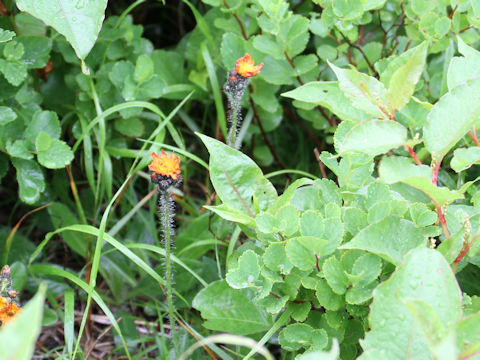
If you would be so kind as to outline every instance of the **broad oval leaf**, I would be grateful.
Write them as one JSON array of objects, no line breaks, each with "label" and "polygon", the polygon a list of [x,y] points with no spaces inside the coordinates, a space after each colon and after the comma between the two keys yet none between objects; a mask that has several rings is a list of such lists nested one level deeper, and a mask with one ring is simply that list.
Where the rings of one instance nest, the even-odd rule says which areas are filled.
[{"label": "broad oval leaf", "polygon": [[402,125],[396,122],[388,120],[378,120],[374,119],[364,121],[351,128],[345,136],[339,146],[340,153],[353,152],[362,152],[373,156],[385,153],[392,149],[396,148],[407,142],[407,129]]},{"label": "broad oval leaf", "polygon": [[17,172],[17,179],[19,186],[19,196],[22,201],[28,204],[32,204],[39,200],[42,193],[45,189],[45,180],[44,175],[39,165],[35,161],[16,158],[12,158],[11,160]]},{"label": "broad oval leaf", "polygon": [[271,183],[265,178],[260,168],[248,157],[242,153],[216,140],[204,135],[198,134],[206,146],[210,154],[209,170],[212,183],[219,197],[224,203],[245,213],[253,218],[255,213],[252,202],[254,196],[257,198],[260,210],[266,210],[277,198],[277,194],[275,189]]},{"label": "broad oval leaf", "polygon": [[465,170],[469,168],[473,165],[480,162],[480,147],[472,147],[470,148],[459,148],[454,151],[454,155],[450,163],[451,168],[458,173],[463,170]]},{"label": "broad oval leaf", "polygon": [[387,93],[387,98],[391,109],[399,110],[403,108],[409,101],[414,92],[416,84],[419,80],[423,70],[427,53],[427,48],[428,44],[426,41],[412,49],[408,51],[412,53],[410,54],[406,63],[398,68],[393,74],[390,81]]},{"label": "broad oval leaf", "polygon": [[353,69],[342,69],[328,62],[330,66],[337,76],[339,82],[339,86],[344,95],[351,100],[353,106],[377,118],[389,118],[386,95],[387,92],[383,84],[375,78],[359,72]]},{"label": "broad oval leaf", "polygon": [[460,191],[453,191],[445,187],[437,187],[432,182],[432,172],[431,168],[425,165],[418,166],[412,163],[408,158],[391,156],[393,157],[385,157],[381,162],[379,168],[380,178],[385,184],[404,183],[418,189],[423,192],[432,200],[436,202],[439,207],[464,197]]},{"label": "broad oval leaf", "polygon": [[104,19],[104,14],[107,3],[107,0],[58,0],[54,1],[40,0],[17,0],[16,4],[20,10],[27,12],[51,26],[60,33],[65,36],[67,40],[72,46],[80,59],[85,59],[92,48],[96,40]]},{"label": "broad oval leaf", "polygon": [[368,226],[362,230],[349,242],[341,246],[340,249],[359,249],[368,251],[373,253],[396,265],[400,264],[405,254],[412,249],[426,245],[426,238],[424,232],[415,226],[412,222],[393,215],[391,215],[379,221]]},{"label": "broad oval leaf", "polygon": [[206,288],[200,291],[193,300],[193,307],[200,311],[205,322],[202,324],[208,329],[242,335],[247,335],[269,330],[273,324],[272,316],[259,306],[255,304],[253,300],[256,291],[251,289],[234,289],[230,287],[225,280],[221,280],[212,283]]},{"label": "broad oval leaf", "polygon": [[339,87],[338,82],[328,82],[314,81],[303,85],[293,90],[280,94],[283,96],[304,102],[316,104],[327,108],[341,119],[357,122],[369,119],[371,116],[364,112],[352,106],[351,100],[345,96]]},{"label": "broad oval leaf", "polygon": [[413,354],[419,359],[433,359],[428,344],[418,323],[408,305],[414,301],[428,304],[441,325],[446,329],[454,325],[461,317],[461,292],[454,275],[449,265],[440,253],[435,250],[423,248],[413,250],[407,254],[403,263],[388,280],[378,286],[374,293],[374,297],[369,318],[371,329],[361,341],[361,345],[365,352],[377,350],[383,354],[381,358],[394,360],[407,359]]},{"label": "broad oval leaf", "polygon": [[441,97],[439,101],[434,105],[427,117],[423,131],[427,150],[431,153],[435,153],[436,157],[442,157],[450,151],[460,139],[462,139],[473,126],[480,115],[480,79],[474,79],[466,82],[456,87]]}]

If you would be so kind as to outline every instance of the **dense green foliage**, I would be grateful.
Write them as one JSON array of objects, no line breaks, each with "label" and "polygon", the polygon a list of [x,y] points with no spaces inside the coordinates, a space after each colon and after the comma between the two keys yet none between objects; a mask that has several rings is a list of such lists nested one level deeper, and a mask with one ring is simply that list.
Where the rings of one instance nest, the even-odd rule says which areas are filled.
[{"label": "dense green foliage", "polygon": [[[0,265],[10,264],[13,284],[23,302],[32,299],[14,321],[0,329],[0,354],[28,360],[32,353],[58,359],[122,356],[132,359],[274,358],[283,359],[480,359],[480,185],[480,142],[476,134],[480,118],[480,2],[476,0],[178,0],[174,5],[142,0],[107,4],[107,0],[0,0],[0,193],[2,197],[0,237]],[[170,193],[160,191],[165,205],[157,213],[154,190],[146,166],[161,148],[181,156],[183,186],[171,190],[177,209],[170,206]],[[247,53],[263,67],[236,99],[223,86],[238,59]],[[154,34],[172,34],[178,28],[178,37],[159,41]],[[233,113],[238,132],[228,130]],[[175,209],[176,237],[171,227]]]}]

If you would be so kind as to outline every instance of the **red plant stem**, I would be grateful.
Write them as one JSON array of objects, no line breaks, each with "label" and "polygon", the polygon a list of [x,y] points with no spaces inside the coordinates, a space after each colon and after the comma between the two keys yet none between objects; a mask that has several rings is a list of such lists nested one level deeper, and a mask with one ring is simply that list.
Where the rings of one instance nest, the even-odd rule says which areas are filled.
[{"label": "red plant stem", "polygon": [[467,134],[474,142],[477,146],[480,146],[480,143],[477,137],[476,128],[475,126],[473,129],[473,135],[470,133]]},{"label": "red plant stem", "polygon": [[467,244],[466,245],[461,251],[457,257],[454,261],[455,263],[459,263],[465,256],[468,252],[470,248],[471,244],[471,242]]},{"label": "red plant stem", "polygon": [[413,149],[413,148],[407,145],[405,145],[405,147],[408,151],[411,157],[413,158],[417,165],[422,165],[422,163]]},{"label": "red plant stem", "polygon": [[438,217],[444,231],[445,237],[449,239],[450,235],[446,221],[444,214],[440,206],[434,201],[434,203],[436,207]]},{"label": "red plant stem", "polygon": [[438,178],[438,174],[440,167],[442,159],[441,157],[437,162],[433,171],[432,178],[432,183],[436,186],[437,186]]}]

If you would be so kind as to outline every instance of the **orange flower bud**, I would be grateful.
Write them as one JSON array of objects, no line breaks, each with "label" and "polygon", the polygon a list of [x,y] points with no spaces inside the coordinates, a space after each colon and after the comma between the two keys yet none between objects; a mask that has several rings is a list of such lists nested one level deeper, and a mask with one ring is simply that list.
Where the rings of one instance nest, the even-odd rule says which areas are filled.
[{"label": "orange flower bud", "polygon": [[169,177],[174,180],[177,180],[179,173],[180,175],[180,170],[179,166],[180,162],[180,158],[173,152],[170,154],[165,153],[164,150],[161,150],[161,155],[158,155],[152,151],[151,155],[153,160],[148,166],[149,170],[161,175]]},{"label": "orange flower bud", "polygon": [[248,53],[247,54],[236,61],[235,68],[238,74],[239,74],[244,77],[248,78],[253,76],[259,73],[264,64],[263,62],[257,65],[254,65],[254,61]]}]

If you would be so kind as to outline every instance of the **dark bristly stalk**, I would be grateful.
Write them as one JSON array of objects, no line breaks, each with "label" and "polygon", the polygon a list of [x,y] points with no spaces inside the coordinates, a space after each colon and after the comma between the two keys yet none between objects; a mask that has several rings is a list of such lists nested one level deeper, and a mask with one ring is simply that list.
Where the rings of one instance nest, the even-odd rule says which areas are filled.
[{"label": "dark bristly stalk", "polygon": [[237,150],[240,146],[237,140],[238,133],[240,129],[242,119],[241,110],[241,100],[248,84],[249,78],[258,73],[263,66],[263,63],[255,66],[249,54],[247,54],[236,61],[235,70],[229,72],[226,84],[225,84],[224,88],[228,101],[228,108],[227,119],[229,124],[229,128],[227,136],[227,145]]},{"label": "dark bristly stalk", "polygon": [[148,167],[153,172],[151,176],[152,183],[156,184],[159,192],[157,203],[158,210],[160,215],[162,239],[165,247],[165,275],[168,310],[171,329],[171,333],[175,350],[175,356],[178,356],[180,352],[178,339],[175,324],[173,300],[173,292],[174,278],[171,257],[174,250],[174,242],[173,238],[174,232],[174,227],[175,205],[171,193],[167,190],[171,187],[177,187],[181,184],[182,178],[180,174],[179,163],[179,158],[173,154],[167,155],[163,150],[160,156],[154,153],[152,155],[153,161]]}]

